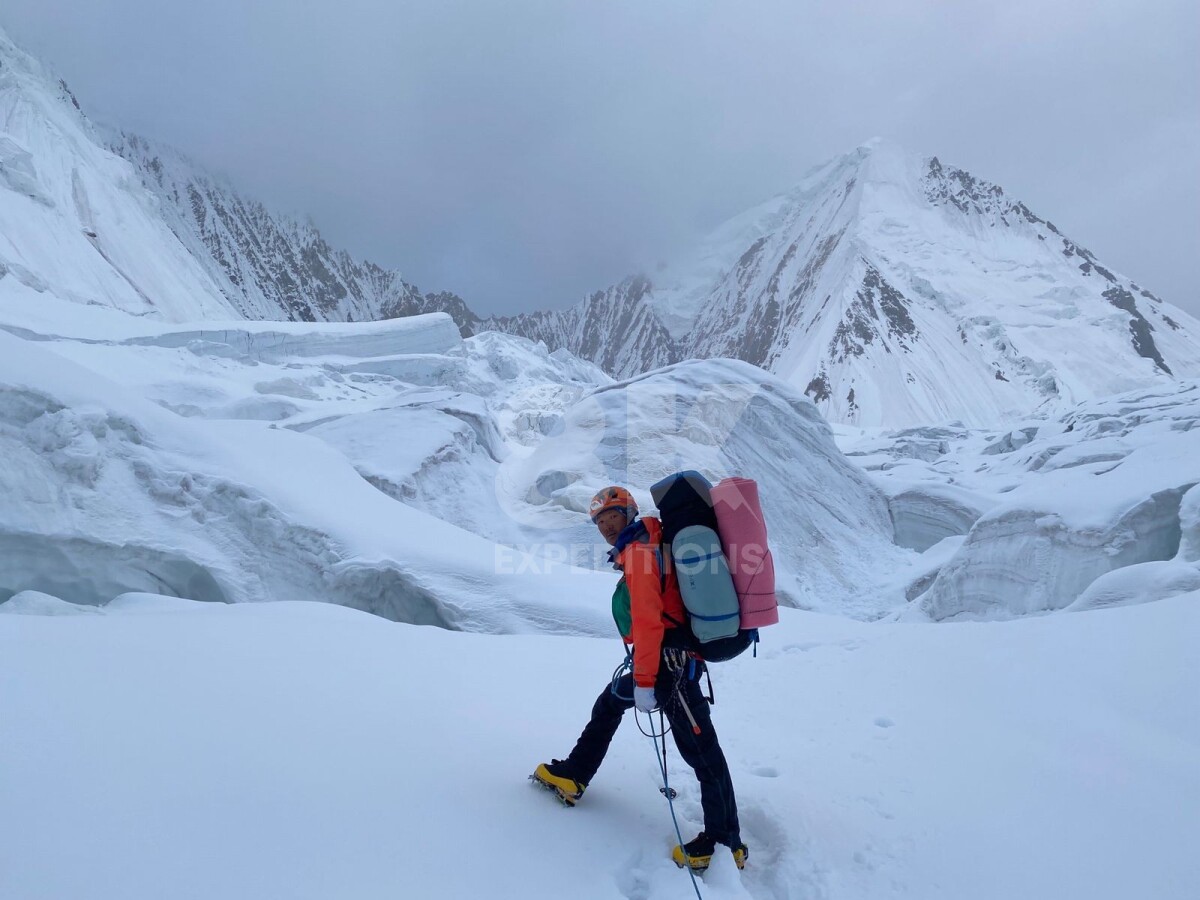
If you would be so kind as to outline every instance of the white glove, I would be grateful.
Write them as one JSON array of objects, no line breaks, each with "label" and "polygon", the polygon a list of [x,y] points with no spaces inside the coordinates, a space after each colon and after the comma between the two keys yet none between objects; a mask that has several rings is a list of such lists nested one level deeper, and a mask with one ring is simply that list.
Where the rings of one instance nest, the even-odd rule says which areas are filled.
[{"label": "white glove", "polygon": [[652,712],[658,705],[655,693],[655,689],[651,687],[635,686],[634,691],[634,703],[637,710],[647,713]]}]

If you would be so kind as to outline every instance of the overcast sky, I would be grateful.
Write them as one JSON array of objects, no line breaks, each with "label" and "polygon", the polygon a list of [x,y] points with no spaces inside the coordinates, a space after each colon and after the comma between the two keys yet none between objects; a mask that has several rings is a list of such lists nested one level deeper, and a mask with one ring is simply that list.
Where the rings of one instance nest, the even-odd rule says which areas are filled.
[{"label": "overcast sky", "polygon": [[672,254],[717,223],[791,186],[807,168],[879,134],[996,182],[1110,266],[1200,316],[1200,291],[1194,262],[1200,246],[1200,5],[1194,0],[872,0],[810,3],[799,0],[423,0],[188,0],[2,0],[0,26],[65,77],[91,117],[173,144],[272,207],[311,216],[332,244],[402,272],[424,290],[453,289],[481,314],[559,307]]}]

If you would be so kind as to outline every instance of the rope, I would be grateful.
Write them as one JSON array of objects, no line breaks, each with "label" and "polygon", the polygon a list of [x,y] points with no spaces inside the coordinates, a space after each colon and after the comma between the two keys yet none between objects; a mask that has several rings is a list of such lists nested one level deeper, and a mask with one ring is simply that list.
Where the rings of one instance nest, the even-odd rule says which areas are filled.
[{"label": "rope", "polygon": [[[635,706],[634,713],[636,722],[640,731],[650,739],[654,754],[662,776],[663,785],[659,790],[667,799],[670,813],[680,848],[684,846],[682,835],[673,804],[676,792],[669,784],[666,735],[672,730],[666,721],[663,710],[659,708],[659,730],[655,731],[653,723],[653,712],[646,714],[649,725],[648,732],[642,725],[638,711]],[[615,670],[610,688],[614,696],[631,702],[633,697],[625,697],[619,693],[616,686],[619,678],[628,671],[632,672],[632,660],[627,651],[625,661]],[[685,864],[698,900],[703,900],[694,870],[690,864]],[[677,674],[672,696],[679,690],[681,681],[686,670],[681,668]],[[661,740],[661,756],[658,748]],[[683,851],[686,861],[686,850]]]},{"label": "rope", "polygon": [[[669,785],[666,757],[667,752],[666,735],[668,730],[664,722],[664,714],[660,708],[659,712],[660,722],[660,730],[657,737],[661,739],[662,751],[661,759],[658,750],[658,742],[653,734],[652,712],[647,714],[650,721],[652,747],[663,778],[663,787],[659,790],[667,799],[673,824],[680,847],[683,848],[684,843],[673,804],[673,800],[677,793]],[[690,864],[686,864],[686,850],[682,850],[685,857],[685,864],[698,900],[703,900],[697,881],[695,872]],[[638,714],[635,708],[635,720]]]}]

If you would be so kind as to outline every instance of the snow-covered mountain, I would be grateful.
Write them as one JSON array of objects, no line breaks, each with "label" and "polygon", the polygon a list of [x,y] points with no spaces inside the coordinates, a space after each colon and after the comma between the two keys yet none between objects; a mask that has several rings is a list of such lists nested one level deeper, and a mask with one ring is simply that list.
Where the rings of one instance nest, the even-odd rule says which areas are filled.
[{"label": "snow-covered mountain", "polygon": [[877,140],[812,171],[796,188],[726,223],[686,255],[653,276],[633,276],[569,309],[482,321],[453,293],[423,294],[399,275],[330,246],[313,225],[276,215],[178,153],[129,134],[93,128],[62,82],[0,35],[0,298],[42,293],[173,321],[242,318],[314,321],[364,321],[440,311],[450,313],[464,337],[494,328],[567,350],[622,378],[691,358],[733,357],[767,369],[807,394],[830,421],[891,427],[955,420],[980,427],[1025,414],[1044,404],[1059,407],[1172,378],[1200,376],[1200,322],[1118,274],[1002,190],[937,160],[916,157]]},{"label": "snow-covered mountain", "polygon": [[140,185],[131,165],[104,148],[67,87],[0,32],[0,303],[38,304],[40,296],[53,296],[82,304],[107,306],[138,315],[151,315],[168,320],[236,317],[238,313],[196,257],[185,248],[163,220],[157,200]]},{"label": "snow-covered mountain", "polygon": [[314,226],[272,213],[169,148],[154,146],[139,137],[98,127],[88,120],[65,83],[0,32],[0,290],[41,293],[173,321],[237,318],[309,321],[367,321],[440,311],[450,313],[464,334],[471,334],[478,320],[461,299],[451,293],[422,293],[398,274],[330,247]]},{"label": "snow-covered mountain", "polygon": [[650,280],[638,275],[592,295],[578,305],[568,309],[486,319],[480,327],[516,334],[546,343],[550,348],[563,348],[602,367],[607,372],[626,377],[686,359],[668,330],[646,303],[653,290]]},{"label": "snow-covered mountain", "polygon": [[260,203],[242,196],[230,183],[200,167],[178,151],[126,132],[105,132],[106,145],[134,165],[144,186],[160,199],[162,215],[179,238],[241,314],[250,319],[287,319],[299,321],[366,321],[439,312],[449,313],[465,336],[473,333],[479,321],[459,296],[446,292],[424,294],[398,274],[328,245],[315,225],[272,212]]},{"label": "snow-covered mountain", "polygon": [[1069,404],[1176,377],[1200,377],[1200,322],[1123,277],[998,187],[932,158],[917,157],[886,141],[875,140],[812,171],[795,189],[727,222],[688,254],[653,277],[632,278],[567,310],[488,320],[484,326],[531,336],[571,350],[621,377],[684,358],[734,357],[762,366],[804,390],[832,422],[895,426],[959,419],[970,424],[991,424],[1046,403]]}]

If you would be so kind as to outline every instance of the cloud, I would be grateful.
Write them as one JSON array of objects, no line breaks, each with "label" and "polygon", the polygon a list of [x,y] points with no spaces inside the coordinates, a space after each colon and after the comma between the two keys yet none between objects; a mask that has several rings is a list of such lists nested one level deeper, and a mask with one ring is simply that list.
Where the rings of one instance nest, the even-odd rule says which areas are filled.
[{"label": "cloud", "polygon": [[482,313],[561,306],[673,253],[719,222],[790,186],[810,166],[880,133],[1003,185],[1098,256],[1166,298],[1200,314],[1200,295],[1189,265],[1200,235],[1200,172],[1197,167],[1199,13],[1188,2],[1093,2],[956,4],[932,1],[821,3],[695,0],[511,0],[504,2],[321,0],[163,4],[157,0],[7,0],[0,24],[62,72],[92,114],[173,144],[275,206],[311,215],[332,242],[402,272],[424,289],[454,289]]}]

